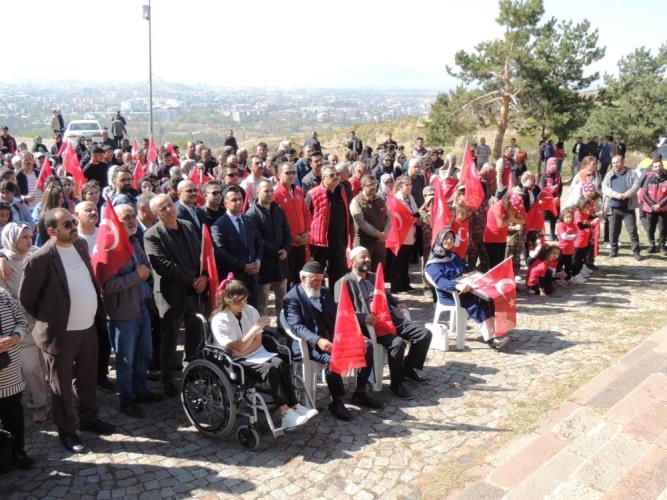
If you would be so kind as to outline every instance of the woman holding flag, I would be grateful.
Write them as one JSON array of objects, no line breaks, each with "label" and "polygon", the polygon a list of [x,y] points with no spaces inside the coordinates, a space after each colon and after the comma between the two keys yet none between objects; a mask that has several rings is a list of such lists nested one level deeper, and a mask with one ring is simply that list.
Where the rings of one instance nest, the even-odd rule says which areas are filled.
[{"label": "woman holding flag", "polygon": [[416,229],[415,225],[419,218],[419,212],[414,198],[411,193],[412,187],[411,179],[407,176],[402,176],[397,179],[395,183],[395,188],[394,197],[399,202],[403,209],[409,211],[412,217],[402,223],[409,225],[409,229],[403,236],[396,257],[393,261],[392,268],[391,289],[392,293],[398,293],[414,290],[410,285],[408,272],[410,252],[415,242]]},{"label": "woman holding flag", "polygon": [[[495,305],[492,299],[486,300],[472,293],[473,289],[471,285],[457,282],[467,271],[465,263],[454,251],[456,244],[457,237],[451,229],[444,229],[439,233],[433,246],[425,270],[435,285],[439,302],[445,304],[454,305],[452,293],[459,293],[459,298],[461,305],[472,319],[481,325],[481,332],[485,342],[492,348],[501,349],[507,345],[509,339],[508,335],[496,336]],[[514,287],[514,277],[507,283]],[[504,285],[504,278],[497,283]]]}]

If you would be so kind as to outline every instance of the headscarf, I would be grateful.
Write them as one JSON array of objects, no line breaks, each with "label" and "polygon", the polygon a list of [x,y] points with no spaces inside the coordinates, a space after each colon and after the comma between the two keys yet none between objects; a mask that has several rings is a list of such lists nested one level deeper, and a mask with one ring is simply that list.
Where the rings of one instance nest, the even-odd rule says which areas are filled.
[{"label": "headscarf", "polygon": [[481,179],[486,185],[487,189],[487,193],[492,194],[496,192],[497,188],[497,176],[496,171],[494,166],[489,163],[485,163],[482,168],[479,174]]},{"label": "headscarf", "polygon": [[9,265],[12,271],[12,276],[9,280],[5,282],[10,292],[13,296],[18,297],[20,283],[23,275],[24,259],[38,248],[32,247],[24,254],[19,253],[17,249],[17,244],[21,234],[26,229],[31,230],[26,224],[21,223],[10,222],[4,226],[2,233],[3,252],[7,259],[7,265]]},{"label": "headscarf", "polygon": [[553,157],[552,157],[547,160],[546,167],[546,174],[549,175],[555,175],[558,171],[558,162],[557,158]]},{"label": "headscarf", "polygon": [[393,179],[393,175],[390,173],[386,173],[381,176],[380,181],[380,192],[384,195],[386,195],[393,189],[386,185],[387,180]]},{"label": "headscarf", "polygon": [[451,249],[444,249],[444,241],[449,232],[453,235],[456,241],[456,234],[449,228],[443,228],[438,234],[432,248],[426,265],[437,262],[449,262],[454,258],[455,252]]},{"label": "headscarf", "polygon": [[594,184],[591,182],[584,182],[581,186],[582,193],[592,192],[596,191]]}]

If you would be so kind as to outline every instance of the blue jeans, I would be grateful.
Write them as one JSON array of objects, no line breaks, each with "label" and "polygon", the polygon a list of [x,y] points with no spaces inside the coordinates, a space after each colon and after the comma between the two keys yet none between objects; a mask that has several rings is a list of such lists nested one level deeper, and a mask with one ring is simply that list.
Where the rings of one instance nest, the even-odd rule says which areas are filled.
[{"label": "blue jeans", "polygon": [[145,393],[146,389],[146,376],[152,356],[151,324],[150,311],[146,305],[141,305],[141,318],[136,320],[110,320],[109,329],[111,340],[116,356],[116,376],[121,400],[126,401],[133,400],[135,396]]}]

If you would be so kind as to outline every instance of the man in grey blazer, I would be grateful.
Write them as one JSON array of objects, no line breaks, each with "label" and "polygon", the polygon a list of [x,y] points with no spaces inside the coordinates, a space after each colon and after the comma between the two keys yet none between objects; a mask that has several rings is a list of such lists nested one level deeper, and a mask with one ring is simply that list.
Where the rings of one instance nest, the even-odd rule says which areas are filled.
[{"label": "man in grey blazer", "polygon": [[106,317],[99,289],[94,277],[85,240],[78,239],[77,226],[68,210],[61,208],[55,208],[45,213],[43,222],[51,239],[27,260],[19,293],[20,302],[28,313],[37,320],[32,332],[36,344],[43,353],[47,368],[52,394],[52,415],[63,446],[71,452],[80,453],[85,447],[76,432],[76,420],[72,404],[73,395],[78,401],[79,429],[101,434],[112,434],[115,427],[97,418],[96,391],[96,379],[98,348],[98,329],[106,330]]},{"label": "man in grey blazer", "polygon": [[201,244],[198,231],[194,229],[191,223],[177,218],[176,206],[168,195],[160,194],[150,200],[150,208],[157,216],[160,221],[147,230],[144,237],[145,251],[155,272],[160,278],[159,298],[156,295],[156,303],[163,299],[166,311],[162,310],[161,329],[160,364],[164,392],[167,397],[176,397],[177,390],[173,380],[176,363],[176,347],[177,333],[181,323],[185,321],[185,360],[190,361],[196,357],[201,343],[203,333],[195,315],[207,312],[209,301],[207,290],[208,286],[208,277],[202,274],[200,267]]}]

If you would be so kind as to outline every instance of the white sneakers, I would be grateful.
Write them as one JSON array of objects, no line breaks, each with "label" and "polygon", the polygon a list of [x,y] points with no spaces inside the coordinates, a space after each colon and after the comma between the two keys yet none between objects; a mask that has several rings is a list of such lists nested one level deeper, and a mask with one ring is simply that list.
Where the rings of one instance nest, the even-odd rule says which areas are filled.
[{"label": "white sneakers", "polygon": [[572,284],[576,284],[576,285],[585,283],[585,279],[583,275],[581,273],[574,276],[568,281]]},{"label": "white sneakers", "polygon": [[289,409],[282,415],[282,428],[287,429],[299,426],[305,424],[308,420],[306,416],[298,413],[293,409]]},{"label": "white sneakers", "polygon": [[300,404],[295,405],[292,409],[297,412],[299,414],[306,417],[309,420],[316,416],[319,413],[317,409],[313,408],[308,408]]}]

